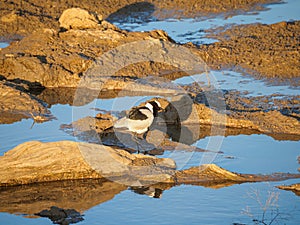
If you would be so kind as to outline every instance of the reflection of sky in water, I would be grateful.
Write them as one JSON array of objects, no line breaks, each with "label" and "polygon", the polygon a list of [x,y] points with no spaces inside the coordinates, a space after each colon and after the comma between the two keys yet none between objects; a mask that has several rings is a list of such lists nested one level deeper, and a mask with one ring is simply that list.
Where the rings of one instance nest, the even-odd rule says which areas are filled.
[{"label": "reflection of sky in water", "polygon": [[147,23],[140,24],[138,23],[123,24],[114,23],[118,26],[124,29],[132,30],[137,31],[145,31],[157,29],[162,29],[166,31],[175,41],[184,43],[189,41],[200,44],[203,43],[209,43],[215,40],[204,38],[202,37],[206,34],[202,30],[223,26],[229,24],[247,24],[259,22],[264,23],[270,24],[282,21],[296,20],[300,20],[300,15],[299,11],[300,7],[300,3],[299,0],[287,0],[288,4],[273,4],[266,6],[271,10],[261,11],[257,13],[249,13],[245,15],[239,15],[226,19],[220,17],[209,19],[188,19],[174,20],[174,19],[163,21],[154,21]]},{"label": "reflection of sky in water", "polygon": [[[249,197],[248,194],[255,189],[259,189],[261,196],[261,200],[265,202],[268,191],[279,191],[271,187],[277,183],[263,183],[251,184],[252,183],[232,186],[220,189],[214,189],[202,187],[182,185],[163,192],[162,199],[152,199],[148,197],[140,195],[136,195],[130,191],[126,191],[116,196],[113,200],[97,206],[85,213],[87,219],[81,224],[89,224],[94,221],[93,217],[101,212],[101,216],[97,216],[97,222],[105,224],[109,221],[109,224],[119,224],[120,222],[118,218],[122,218],[123,224],[158,224],[162,225],[177,224],[189,224],[193,225],[206,224],[224,224],[229,225],[239,221],[242,224],[254,224],[251,218],[241,213],[246,206],[250,207],[255,216],[261,217],[262,212],[257,202]],[[300,214],[297,206],[300,202],[300,198],[294,197],[294,193],[281,192],[279,200],[279,212],[286,213],[287,219],[286,224],[298,224],[289,222],[292,217],[294,222],[300,219]],[[137,213],[142,209],[145,213]],[[266,220],[270,216],[267,213]],[[283,223],[273,223],[276,224],[285,224]]]},{"label": "reflection of sky in water", "polygon": [[11,124],[0,124],[0,155],[3,155],[4,152],[18,145],[27,141],[31,141],[35,140],[47,142],[51,141],[68,140],[75,140],[75,138],[64,132],[60,130],[60,124],[68,124],[72,122],[72,108],[66,105],[56,105],[51,107],[51,111],[54,116],[58,119],[43,123],[35,123],[31,130],[33,119],[23,119],[22,121]]},{"label": "reflection of sky in water", "polygon": [[[215,151],[220,150],[224,152],[224,154],[217,154],[212,163],[214,163],[231,171],[237,171],[241,173],[260,173],[265,174],[279,172],[277,171],[284,172],[296,173],[299,166],[297,159],[297,155],[299,155],[300,144],[299,141],[278,141],[266,135],[253,135],[243,135],[223,137],[221,149],[210,149]],[[194,153],[191,159],[185,167],[195,166],[199,165],[202,158],[203,153]],[[207,148],[209,142],[212,137],[207,137],[196,142],[194,145],[200,148]],[[226,158],[227,156],[231,158]]]},{"label": "reflection of sky in water", "polygon": [[4,48],[8,46],[9,44],[4,42],[0,42],[0,48]]},{"label": "reflection of sky in water", "polygon": [[[270,83],[266,80],[258,80],[248,75],[243,75],[240,73],[232,71],[211,71],[210,75],[213,79],[210,80],[214,82],[210,84],[212,84],[216,88],[228,90],[237,90],[243,92],[245,91],[248,92],[248,96],[271,95],[271,94],[294,95],[298,95],[300,92],[300,87],[292,87],[288,85],[274,85]],[[205,74],[193,75],[195,76],[183,77],[178,79],[173,82],[179,84],[190,84],[196,81],[201,86],[202,83],[207,84],[207,79]]]},{"label": "reflection of sky in water", "polygon": [[[138,195],[129,190],[124,191],[118,194],[111,200],[95,206],[84,213],[84,220],[77,224],[82,225],[92,225],[101,224],[120,225],[120,217],[123,224],[139,225],[142,224],[158,224],[162,225],[179,224],[188,224],[192,225],[207,224],[224,224],[228,225],[236,223],[245,224],[254,224],[253,219],[241,212],[247,207],[251,209],[255,219],[261,219],[262,211],[258,202],[249,196],[254,190],[258,190],[260,195],[260,199],[264,204],[270,191],[277,193],[280,192],[277,208],[280,214],[279,218],[284,218],[284,220],[276,219],[274,224],[280,224],[297,225],[300,220],[300,213],[299,208],[300,202],[300,198],[291,192],[278,190],[273,186],[285,184],[297,183],[297,179],[288,181],[265,183],[248,183],[217,189],[188,185],[183,185],[164,191],[161,199],[154,199],[144,195]],[[1,222],[6,225],[25,224],[35,225],[48,224],[52,223],[46,218],[39,218],[35,219],[12,215],[5,213],[1,213]],[[269,221],[271,212],[268,208],[265,219]]]},{"label": "reflection of sky in water", "polygon": [[102,111],[97,110],[103,110],[119,112],[130,109],[130,108],[150,99],[155,96],[136,96],[130,97],[122,97],[111,99],[97,99],[83,106],[73,106],[56,104],[50,108],[52,114],[58,119],[43,123],[35,123],[31,130],[33,119],[23,119],[22,121],[11,124],[0,124],[0,147],[0,155],[3,155],[4,152],[26,141],[35,140],[49,142],[49,141],[70,140],[74,140],[76,139],[60,129],[60,124],[70,124],[74,121],[87,116],[94,116]]}]

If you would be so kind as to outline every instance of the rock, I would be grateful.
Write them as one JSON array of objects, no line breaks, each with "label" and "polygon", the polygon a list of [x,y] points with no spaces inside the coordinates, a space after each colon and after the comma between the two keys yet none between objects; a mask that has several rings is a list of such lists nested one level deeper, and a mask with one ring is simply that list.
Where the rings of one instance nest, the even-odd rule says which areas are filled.
[{"label": "rock", "polygon": [[[54,182],[47,182],[35,183],[28,185],[23,185],[4,187],[0,187],[0,212],[5,212],[14,214],[21,213],[29,216],[33,216],[37,213],[49,208],[49,206],[56,205],[58,211],[65,209],[73,209],[81,213],[95,206],[110,200],[123,191],[128,189],[127,185],[103,179],[78,179],[76,180],[66,180]],[[211,188],[220,188],[249,181],[250,182],[260,181],[273,180],[272,175],[267,176],[253,175],[246,176],[242,174],[233,173],[212,164],[195,167],[182,171],[177,171],[174,177],[179,179],[174,179],[174,183],[155,183],[144,186],[130,186],[129,189],[138,194],[144,194],[153,197],[160,197],[163,192],[177,185],[186,184],[199,185]],[[291,178],[296,175],[280,174],[275,174],[275,178],[279,180],[290,177]]]},{"label": "rock", "polygon": [[97,28],[101,22],[102,20],[102,16],[99,16],[96,14],[91,13],[83,9],[79,8],[71,8],[64,11],[63,12],[59,19],[60,27],[67,29],[65,30],[76,29],[90,29]]},{"label": "rock", "polygon": [[128,184],[136,183],[139,185],[144,182],[170,182],[176,166],[173,160],[160,158],[143,155],[133,155],[121,149],[114,149],[110,147],[101,145],[66,141],[43,143],[36,141],[32,141],[21,144],[5,154],[6,155],[0,157],[0,186],[7,186],[39,182],[65,180],[72,179],[105,178]]},{"label": "rock", "polygon": [[11,23],[17,20],[17,16],[15,11],[13,11],[9,13],[8,14],[4,15],[0,18],[1,22],[7,23]]},{"label": "rock", "polygon": [[246,182],[252,182],[273,181],[277,181],[289,179],[300,178],[300,174],[280,173],[275,173],[268,175],[244,174],[237,173],[231,172],[220,167],[214,164],[204,164],[199,166],[180,171],[176,171],[174,176],[177,183],[184,184],[196,184],[205,186],[207,185],[211,187],[218,188],[234,184]]},{"label": "rock", "polygon": [[[158,98],[165,111],[159,113],[158,117],[152,125],[145,141],[144,140],[139,142],[147,151],[154,150],[161,152],[165,150],[174,150],[179,149],[189,151],[197,151],[201,150],[188,146],[201,138],[209,136],[219,135],[223,136],[245,134],[259,134],[263,133],[272,137],[277,140],[300,140],[300,122],[295,115],[291,116],[288,114],[281,113],[281,108],[287,108],[288,101],[282,99],[276,103],[276,107],[278,107],[279,111],[271,110],[266,105],[266,110],[254,110],[249,105],[253,104],[253,108],[257,105],[263,106],[256,98],[242,97],[238,98],[247,100],[249,108],[242,106],[235,110],[225,113],[221,110],[218,111],[210,108],[204,104],[195,102],[193,98],[186,94],[175,95],[168,101],[164,98]],[[62,125],[61,129],[83,141],[100,143],[126,148],[132,152],[136,151],[136,143],[132,139],[128,133],[124,134],[116,133],[112,130],[105,130],[112,126],[116,118],[108,113],[99,114],[98,117],[86,117],[67,125]],[[126,112],[118,112],[120,117],[124,116]],[[234,101],[234,95],[230,97]],[[297,108],[297,102],[295,102],[295,108]],[[270,102],[271,99],[265,98]]]},{"label": "rock", "polygon": [[32,95],[24,91],[17,89],[16,85],[10,82],[6,81],[0,81],[0,111],[1,115],[0,120],[0,124],[7,124],[15,122],[25,118],[31,118],[35,119],[39,118],[37,122],[41,122],[50,120],[52,118],[49,110],[47,109],[46,104],[36,98]]},{"label": "rock", "polygon": [[281,185],[276,187],[283,190],[287,190],[292,191],[298,196],[300,196],[300,183],[296,183],[298,184],[286,185]]},{"label": "rock", "polygon": [[[174,67],[166,65],[161,62],[151,62],[154,56],[150,54],[144,54],[144,49],[146,43],[148,51],[153,54],[153,46],[161,50],[164,45],[160,42],[170,42],[170,39],[165,32],[158,31],[142,32],[130,32],[124,31],[107,22],[102,21],[100,25],[92,29],[81,30],[77,29],[71,29],[65,32],[59,32],[56,30],[44,29],[27,36],[18,42],[15,42],[0,51],[0,73],[7,79],[21,79],[33,83],[37,83],[45,87],[77,87],[89,75],[96,76],[91,79],[96,84],[84,83],[82,85],[95,85],[100,86],[113,76],[124,78],[129,77],[132,81],[138,77],[146,77],[150,74],[157,75],[166,71],[172,71]],[[154,51],[161,61],[167,53],[163,51]],[[114,86],[109,89],[124,87],[124,83],[120,80],[118,86],[117,82],[113,82]],[[102,56],[105,61],[105,65],[100,68],[98,62]],[[86,74],[94,64],[96,74]],[[107,65],[115,67],[109,67],[108,75],[106,72]],[[120,57],[128,55],[126,61]],[[131,60],[138,60],[136,63]],[[148,57],[144,61],[144,57]],[[96,78],[104,78],[99,80]],[[131,55],[136,57],[131,58]]]}]

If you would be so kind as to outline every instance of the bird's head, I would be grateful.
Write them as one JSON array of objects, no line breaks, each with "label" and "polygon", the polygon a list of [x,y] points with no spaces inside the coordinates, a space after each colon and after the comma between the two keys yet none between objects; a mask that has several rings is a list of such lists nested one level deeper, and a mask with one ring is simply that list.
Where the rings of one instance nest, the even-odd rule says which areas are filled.
[{"label": "bird's head", "polygon": [[163,108],[161,106],[160,102],[156,100],[152,100],[154,101],[147,102],[145,106],[146,107],[152,112],[154,116],[158,116],[157,115],[158,112],[163,110]]}]

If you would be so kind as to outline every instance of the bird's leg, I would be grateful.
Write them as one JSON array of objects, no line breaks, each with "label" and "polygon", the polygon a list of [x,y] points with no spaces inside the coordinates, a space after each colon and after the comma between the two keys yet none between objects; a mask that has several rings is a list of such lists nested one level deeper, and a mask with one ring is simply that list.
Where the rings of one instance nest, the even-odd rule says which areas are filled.
[{"label": "bird's leg", "polygon": [[[131,135],[131,140],[136,143],[137,149],[137,153],[140,153],[141,148],[143,151],[144,149],[141,143],[140,142],[144,140],[146,140],[146,133],[141,134],[135,133],[133,133],[132,137]],[[144,154],[147,154],[147,151],[144,151]]]},{"label": "bird's leg", "polygon": [[140,146],[137,135],[138,134],[134,133],[131,138],[134,143],[135,141],[137,148],[137,152],[139,155],[140,151]]}]

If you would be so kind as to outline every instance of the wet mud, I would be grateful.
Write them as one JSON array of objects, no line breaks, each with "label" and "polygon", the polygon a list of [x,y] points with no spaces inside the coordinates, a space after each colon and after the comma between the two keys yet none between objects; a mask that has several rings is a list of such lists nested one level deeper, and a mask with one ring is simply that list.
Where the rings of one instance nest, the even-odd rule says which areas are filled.
[{"label": "wet mud", "polygon": [[[145,44],[151,48],[152,44],[157,42],[161,44],[174,42],[164,31],[156,30],[149,32],[129,32],[118,28],[102,19],[100,15],[77,8],[66,10],[59,18],[60,29],[45,29],[41,32],[34,32],[21,40],[15,42],[0,51],[0,67],[2,91],[10,90],[18,98],[26,98],[28,108],[23,108],[24,104],[19,104],[20,109],[14,107],[13,103],[1,97],[3,112],[2,123],[10,123],[30,116],[36,121],[45,122],[49,111],[45,107],[45,103],[50,105],[57,104],[84,105],[97,98],[113,98],[120,95],[120,90],[125,93],[135,90],[134,94],[147,90],[153,93],[163,95],[177,94],[172,103],[165,106],[165,112],[162,116],[163,121],[172,126],[167,132],[167,136],[177,141],[173,135],[180,132],[182,128],[192,134],[190,140],[181,140],[182,144],[189,144],[201,137],[212,134],[202,129],[198,132],[199,126],[206,127],[217,126],[226,127],[226,131],[221,134],[263,133],[281,140],[299,140],[300,131],[299,118],[299,96],[284,96],[246,97],[237,92],[222,90],[220,94],[203,87],[183,86],[179,88],[187,92],[186,97],[180,97],[178,88],[165,86],[160,83],[156,86],[152,83],[139,82],[138,78],[146,77],[150,74],[156,76],[165,76],[172,79],[187,75],[182,73],[173,67],[162,63],[144,62],[126,66],[117,72],[114,77],[101,74],[95,79],[88,81],[89,77],[83,77],[91,91],[76,89],[87,70],[93,70],[95,61],[104,53],[121,45],[135,41],[151,40]],[[297,38],[299,21],[269,25],[258,24],[234,27],[224,31],[216,31],[221,41],[214,44],[196,47],[190,44],[185,45],[198,55],[205,53],[204,59],[212,65],[218,64],[218,59],[232,63],[245,56],[236,55],[234,59],[218,53],[222,50],[228,54],[241,54],[248,52],[247,60],[257,57],[261,58],[256,50],[262,54],[275,39],[285,52],[287,47],[292,49],[292,54],[271,54],[285,59],[290,56],[294,59],[286,60],[294,66],[288,68],[294,71],[288,74],[297,74],[299,67],[296,62]],[[98,136],[104,130],[113,124],[113,119],[108,115],[100,114],[95,118],[82,119],[83,127],[78,120],[76,130],[86,142],[94,135]],[[272,61],[267,64],[260,64],[260,68],[270,68],[283,76],[278,69],[271,67],[272,63],[278,64],[278,59]],[[223,44],[234,47],[232,43],[240,47],[238,51],[227,51]],[[223,109],[211,107],[219,103],[224,104]],[[62,126],[62,129],[75,128],[74,124],[67,126]],[[267,46],[261,48],[256,42],[264,37],[260,44]],[[15,120],[11,120],[11,110],[16,114]],[[74,99],[78,91],[81,97],[79,101]],[[249,51],[241,50],[246,45]],[[184,113],[178,110],[185,107]],[[219,56],[208,56],[212,53]],[[243,37],[239,38],[238,31]],[[257,41],[251,43],[252,38]],[[101,91],[97,93],[100,85]],[[217,122],[213,117],[219,118]],[[208,102],[208,97],[213,100]],[[276,48],[276,52],[282,52]],[[256,36],[251,35],[254,31]]]},{"label": "wet mud", "polygon": [[[21,40],[13,43],[0,51],[0,72],[3,82],[14,84],[12,88],[20,88],[19,81],[23,82],[21,86],[24,90],[24,82],[28,93],[32,94],[31,89],[49,87],[34,94],[37,98],[43,100],[50,105],[58,103],[82,105],[92,100],[88,96],[81,102],[74,102],[72,98],[76,91],[56,91],[60,88],[76,88],[84,75],[97,60],[103,53],[122,45],[136,41],[148,40],[147,45],[142,48],[151,48],[153,43],[168,43],[172,45],[174,42],[164,31],[156,30],[149,32],[130,32],[122,30],[103,20],[101,16],[80,9],[68,10],[60,19],[59,23],[63,30],[46,28],[41,31],[30,34]],[[213,68],[235,67],[235,69],[250,69],[255,74],[266,77],[273,77],[285,79],[299,76],[298,38],[299,28],[299,21],[267,25],[259,24],[238,26],[222,31],[214,31],[221,42],[208,45],[195,46],[191,44],[184,45],[206,62]],[[229,127],[255,130],[259,132],[273,134],[299,134],[299,105],[298,96],[291,99],[277,101],[273,96],[262,98],[255,98],[241,97],[239,93],[225,94],[227,111],[229,119],[225,125]],[[152,76],[163,76],[170,80],[187,75],[180,72],[177,68],[158,62],[142,62],[126,66],[112,76],[99,76],[96,80],[85,81],[88,86],[92,88],[101,86],[101,94],[110,96],[113,92],[117,93],[129,84],[133,85],[129,89],[137,91],[150,90],[154,93],[162,95],[169,93],[177,93],[173,90],[159,88],[143,83],[137,84],[137,79]],[[207,117],[212,113],[201,106],[207,102],[203,97],[208,94],[201,89],[196,91],[189,87],[182,87],[195,96],[195,100],[198,104],[196,110],[204,115],[200,123],[211,126],[211,122]],[[24,114],[32,114],[36,117],[45,113],[40,109],[36,111],[28,109]],[[27,117],[16,116],[16,121]],[[100,97],[97,92],[93,98]],[[79,12],[82,17],[76,17]],[[107,95],[106,90],[111,91]]]},{"label": "wet mud", "polygon": [[[142,32],[138,33],[122,31],[111,24],[102,21],[99,25],[97,29],[85,30],[72,29],[64,32],[48,29],[34,33],[26,37],[19,42],[15,42],[0,51],[0,74],[5,78],[9,80],[21,79],[34,84],[38,84],[45,87],[77,87],[82,76],[97,59],[105,52],[113,49],[118,46],[137,41],[149,40],[148,47],[151,47],[151,40],[164,41],[169,41],[170,39],[165,32],[161,31]],[[124,68],[116,74],[107,74],[108,78],[112,76],[124,76],[133,79],[151,74],[155,75],[164,71],[169,70],[173,67],[159,63],[144,62]],[[147,48],[147,46],[141,44],[141,46]]]},{"label": "wet mud", "polygon": [[[219,28],[212,30],[208,30],[208,36],[219,40],[220,41],[213,44],[199,46],[203,59],[213,68],[232,68],[244,72],[255,75],[260,78],[264,77],[271,78],[288,79],[298,77],[300,73],[299,54],[299,43],[300,21],[284,22],[269,25],[265,24],[260,24],[238,25],[231,27]],[[291,80],[291,84],[295,85],[299,85],[299,79]]]},{"label": "wet mud", "polygon": [[[89,30],[84,30],[73,21],[75,28],[62,32],[58,30],[46,28],[41,31],[36,32],[0,51],[1,75],[10,80],[21,79],[47,87],[76,87],[82,76],[96,59],[105,52],[127,43],[149,39],[154,39],[172,43],[172,39],[163,31],[139,32],[129,32],[121,30],[97,16],[97,22],[86,25]],[[300,77],[298,37],[300,28],[299,21],[285,22],[268,25],[262,24],[240,25],[221,31],[210,31],[210,35],[221,40],[215,43],[196,47],[192,44],[184,45],[203,60],[212,68],[229,68],[249,73],[258,77],[266,77],[270,79],[289,79],[292,85],[298,85],[299,79],[290,79]],[[163,75],[169,79],[174,79],[184,75],[174,67],[158,62],[141,62],[123,68],[114,75],[129,77],[134,79],[150,75]],[[81,23],[85,23],[89,19],[84,17]],[[70,13],[67,18],[71,18],[76,15]],[[62,22],[60,26],[65,26]]]}]

